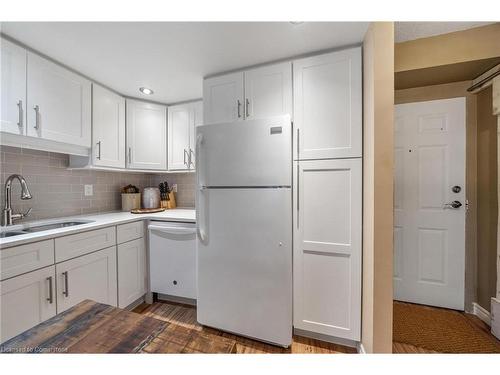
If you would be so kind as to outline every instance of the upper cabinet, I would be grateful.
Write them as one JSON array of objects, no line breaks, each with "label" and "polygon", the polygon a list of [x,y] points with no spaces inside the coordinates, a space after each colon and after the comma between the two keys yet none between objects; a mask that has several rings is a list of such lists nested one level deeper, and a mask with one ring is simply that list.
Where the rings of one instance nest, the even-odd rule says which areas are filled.
[{"label": "upper cabinet", "polygon": [[187,170],[194,169],[195,163],[195,126],[203,124],[202,117],[203,110],[202,102],[193,102],[169,107],[168,114],[168,170]]},{"label": "upper cabinet", "polygon": [[127,148],[127,167],[133,169],[167,170],[167,106],[155,104],[136,100],[131,100],[127,99],[126,104],[127,122],[126,120]]},{"label": "upper cabinet", "polygon": [[276,116],[287,114],[292,114],[292,73],[291,62],[286,62],[262,67],[246,71],[209,78],[204,81],[204,124],[231,122],[241,120]]},{"label": "upper cabinet", "polygon": [[294,160],[362,157],[362,83],[361,48],[357,47],[327,54],[300,59],[293,62],[294,78],[294,114],[295,135]]},{"label": "upper cabinet", "polygon": [[243,108],[243,104],[244,100],[243,96],[244,84],[243,85],[244,76],[242,72],[211,78],[204,80],[203,91],[204,124],[232,122],[244,119]]},{"label": "upper cabinet", "polygon": [[1,39],[1,78],[0,95],[1,99],[0,124],[0,131],[21,135],[25,134],[26,114],[26,50],[6,40]]},{"label": "upper cabinet", "polygon": [[50,61],[28,51],[27,62],[27,135],[53,141],[79,146],[91,147],[91,82],[84,78]]},{"label": "upper cabinet", "polygon": [[261,67],[244,72],[245,82],[245,118],[249,119],[271,117],[286,114],[292,114],[292,67],[290,62]]},{"label": "upper cabinet", "polygon": [[92,125],[93,129],[92,136],[92,146],[93,161],[94,165],[108,167],[125,168],[125,99],[118,95],[98,85],[93,84],[92,95],[92,102],[93,106],[92,117]]}]

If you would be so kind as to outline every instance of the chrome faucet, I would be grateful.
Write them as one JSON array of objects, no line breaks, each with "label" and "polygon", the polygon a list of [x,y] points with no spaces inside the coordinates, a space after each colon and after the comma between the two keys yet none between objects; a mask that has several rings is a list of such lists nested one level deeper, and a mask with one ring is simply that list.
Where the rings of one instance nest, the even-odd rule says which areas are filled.
[{"label": "chrome faucet", "polygon": [[5,183],[5,205],[3,210],[2,221],[2,226],[7,226],[12,225],[14,220],[21,219],[27,216],[31,213],[32,207],[25,213],[12,213],[11,202],[12,199],[11,194],[11,189],[12,181],[15,179],[19,180],[22,189],[21,194],[21,200],[27,200],[33,198],[28,188],[26,181],[23,176],[17,174],[13,174],[8,177]]}]

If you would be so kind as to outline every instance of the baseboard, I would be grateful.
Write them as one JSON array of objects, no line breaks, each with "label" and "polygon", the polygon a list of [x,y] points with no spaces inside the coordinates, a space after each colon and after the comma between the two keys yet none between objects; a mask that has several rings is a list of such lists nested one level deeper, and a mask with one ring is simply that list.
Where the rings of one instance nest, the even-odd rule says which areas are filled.
[{"label": "baseboard", "polygon": [[133,302],[129,305],[125,307],[125,310],[131,311],[144,302],[145,302],[145,296],[140,297],[140,298]]},{"label": "baseboard", "polygon": [[358,354],[367,354],[365,349],[362,343],[360,341],[357,346]]},{"label": "baseboard", "polygon": [[357,349],[359,343],[355,341],[348,339],[340,338],[317,333],[294,328],[294,334],[300,336],[314,339],[340,345],[356,348]]},{"label": "baseboard", "polygon": [[490,326],[491,325],[491,321],[490,312],[489,312],[477,303],[473,301],[473,311],[472,313],[488,325]]}]

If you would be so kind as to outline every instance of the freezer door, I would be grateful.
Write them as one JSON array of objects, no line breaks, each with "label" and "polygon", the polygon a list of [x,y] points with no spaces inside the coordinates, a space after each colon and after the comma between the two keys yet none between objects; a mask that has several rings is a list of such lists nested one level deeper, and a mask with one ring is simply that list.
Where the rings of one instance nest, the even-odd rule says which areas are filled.
[{"label": "freezer door", "polygon": [[201,324],[284,346],[290,345],[292,337],[292,256],[291,189],[208,189],[200,192],[200,227],[206,234],[204,242],[198,239],[198,285],[197,318]]},{"label": "freezer door", "polygon": [[291,124],[289,116],[281,116],[267,119],[251,120],[232,123],[207,125],[197,127],[197,171],[198,175],[197,180],[200,185],[213,186],[291,186],[292,153],[291,134]]}]

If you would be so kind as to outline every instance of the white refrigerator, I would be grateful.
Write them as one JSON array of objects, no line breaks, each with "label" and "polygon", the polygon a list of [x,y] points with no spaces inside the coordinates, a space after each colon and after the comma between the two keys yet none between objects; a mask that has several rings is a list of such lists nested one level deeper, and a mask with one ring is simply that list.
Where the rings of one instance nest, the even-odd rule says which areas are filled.
[{"label": "white refrigerator", "polygon": [[196,128],[196,162],[197,264],[197,319],[201,324],[248,337],[286,347],[292,343],[292,161],[291,123],[288,115],[274,118],[201,126]]}]

